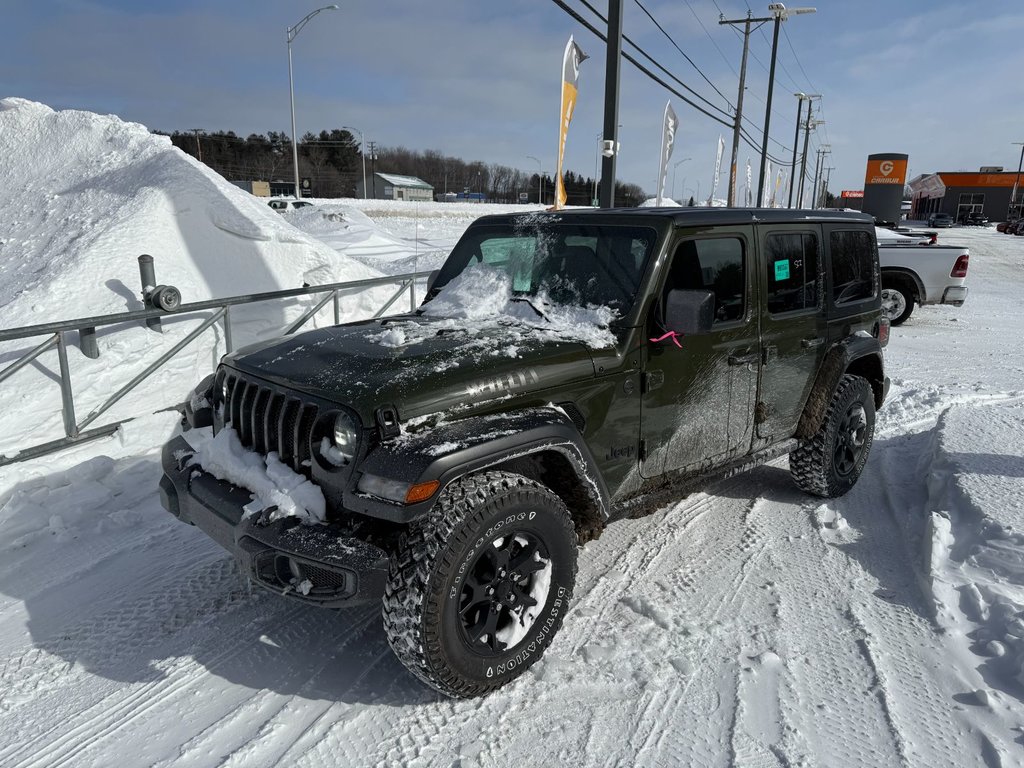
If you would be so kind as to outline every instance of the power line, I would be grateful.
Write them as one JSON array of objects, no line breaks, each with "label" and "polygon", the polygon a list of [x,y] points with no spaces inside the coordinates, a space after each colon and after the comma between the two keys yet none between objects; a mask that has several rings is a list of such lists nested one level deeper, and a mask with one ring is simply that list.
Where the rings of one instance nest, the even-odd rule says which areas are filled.
[{"label": "power line", "polygon": [[[705,109],[692,101],[648,69],[628,53],[623,52],[622,56],[636,67],[649,78],[703,114],[724,126],[731,127],[731,123]],[[579,14],[571,8],[562,0],[551,0],[602,41],[607,43],[607,36],[587,21]]]},{"label": "power line", "polygon": [[[702,113],[724,126],[734,128],[735,116],[719,108],[685,84],[667,70],[629,38],[623,35],[624,39],[671,78],[716,110],[730,119],[728,122],[702,108],[674,89],[637,61],[630,54],[623,52],[622,56],[633,64],[651,79]],[[607,44],[607,36],[583,18],[562,0],[551,0],[601,40]],[[743,139],[745,143],[760,154],[761,148],[750,136],[745,129],[741,129]],[[588,8],[598,19],[607,25],[607,19],[586,0],[581,0],[582,4]],[[769,155],[769,159],[776,163],[783,162]],[[790,149],[780,143],[784,150]],[[756,124],[751,123],[756,128]]]},{"label": "power line", "polygon": [[[705,103],[710,108],[716,110],[727,117],[732,117],[731,113],[719,107],[682,81],[676,76],[670,72],[630,38],[623,34],[623,39],[627,42],[656,67],[678,84],[686,90]],[[586,0],[579,0],[582,4],[604,23],[607,24],[607,19],[592,5]]]},{"label": "power line", "polygon": [[640,0],[634,0],[634,1],[677,50],[694,68],[701,76],[726,102],[731,108],[732,105],[730,101],[714,84],[685,52],[680,47],[672,37],[654,17],[643,4]]}]

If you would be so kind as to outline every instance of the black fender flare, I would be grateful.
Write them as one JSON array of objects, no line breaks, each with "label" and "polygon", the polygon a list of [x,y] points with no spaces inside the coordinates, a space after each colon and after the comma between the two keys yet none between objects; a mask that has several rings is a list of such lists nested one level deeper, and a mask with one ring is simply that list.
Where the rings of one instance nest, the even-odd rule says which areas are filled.
[{"label": "black fender flare", "polygon": [[570,418],[557,405],[518,410],[514,412],[444,421],[434,427],[385,441],[370,451],[359,465],[358,472],[412,485],[437,480],[440,488],[428,500],[413,504],[404,504],[387,501],[357,491],[358,483],[344,493],[344,507],[348,510],[397,523],[408,523],[423,517],[429,513],[444,487],[460,477],[511,461],[552,452],[564,458],[591,507],[605,522],[611,511],[610,495],[590,450]]},{"label": "black fender flare", "polygon": [[817,432],[825,416],[833,393],[841,377],[847,373],[863,376],[870,384],[873,390],[876,408],[881,408],[887,389],[887,381],[885,377],[882,348],[878,339],[862,331],[832,346],[826,354],[802,413],[795,437],[806,440]]}]

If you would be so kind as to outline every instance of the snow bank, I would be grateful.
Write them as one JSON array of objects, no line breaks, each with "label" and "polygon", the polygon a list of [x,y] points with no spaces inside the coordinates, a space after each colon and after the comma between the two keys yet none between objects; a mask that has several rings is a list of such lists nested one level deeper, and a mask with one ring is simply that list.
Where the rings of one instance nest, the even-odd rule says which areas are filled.
[{"label": "snow bank", "polygon": [[951,407],[939,420],[928,477],[927,527],[924,539],[926,572],[937,619],[952,637],[960,639],[973,656],[988,686],[1019,692],[1024,689],[1024,450],[1019,439],[1024,430],[1024,408],[1019,405]]},{"label": "snow bank", "polygon": [[46,106],[21,99],[0,99],[0,203],[5,214],[0,221],[0,323],[4,326],[123,311],[140,289],[136,256],[147,252],[155,257],[158,280],[181,288],[185,302],[210,298],[372,276],[377,273],[294,228],[262,201],[241,190],[172,145],[167,137],[152,134],[142,125],[82,111],[55,111]]},{"label": "snow bank", "polygon": [[[179,287],[185,302],[378,276],[379,272],[302,232],[265,204],[172,146],[168,138],[152,134],[142,125],[82,111],[59,111],[19,98],[0,99],[0,263],[0,329],[142,308],[137,257],[145,252],[154,256],[157,281]],[[200,317],[165,320],[163,336],[136,324],[99,330],[100,359],[86,359],[73,348],[69,355],[79,421],[200,323]],[[0,455],[63,436],[55,354],[48,353],[0,386]],[[215,326],[145,385],[115,406],[109,420],[144,414],[181,401],[194,383],[210,371],[225,348],[220,328]],[[232,312],[232,329],[236,346],[279,334],[311,304],[307,298],[235,308]],[[387,298],[381,288],[375,294],[345,298],[342,305],[343,320],[367,316]],[[44,339],[36,338],[0,344],[0,370]],[[93,426],[109,423],[106,415]]]}]

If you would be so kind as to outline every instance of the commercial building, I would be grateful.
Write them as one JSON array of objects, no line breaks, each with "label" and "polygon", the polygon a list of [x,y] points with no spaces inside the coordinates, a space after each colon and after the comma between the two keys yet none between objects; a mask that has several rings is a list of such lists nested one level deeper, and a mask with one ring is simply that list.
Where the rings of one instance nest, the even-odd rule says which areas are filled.
[{"label": "commercial building", "polygon": [[1008,218],[1019,218],[1024,200],[1024,189],[1018,188],[1015,200],[1011,208],[1011,199],[1018,177],[1017,171],[1006,172],[998,167],[983,167],[977,172],[941,172],[919,175],[908,182],[912,192],[912,219],[926,219],[933,212],[946,212],[959,221],[971,213],[982,213],[993,221],[1002,221]]},{"label": "commercial building", "polygon": [[375,199],[433,201],[433,186],[416,177],[382,173],[374,173],[366,180],[367,194],[363,194],[363,184],[361,178],[357,183],[357,198],[365,197]]}]

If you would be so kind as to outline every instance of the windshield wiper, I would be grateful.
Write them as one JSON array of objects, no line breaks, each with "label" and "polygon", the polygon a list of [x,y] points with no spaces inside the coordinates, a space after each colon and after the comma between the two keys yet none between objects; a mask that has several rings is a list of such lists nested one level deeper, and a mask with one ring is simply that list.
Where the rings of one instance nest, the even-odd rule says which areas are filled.
[{"label": "windshield wiper", "polygon": [[510,301],[519,302],[524,302],[540,317],[544,319],[545,321],[550,322],[550,320],[544,312],[540,309],[526,296],[512,296]]}]

